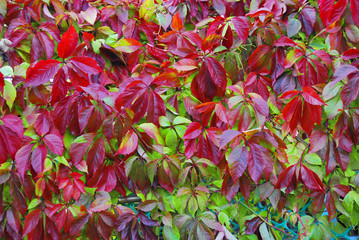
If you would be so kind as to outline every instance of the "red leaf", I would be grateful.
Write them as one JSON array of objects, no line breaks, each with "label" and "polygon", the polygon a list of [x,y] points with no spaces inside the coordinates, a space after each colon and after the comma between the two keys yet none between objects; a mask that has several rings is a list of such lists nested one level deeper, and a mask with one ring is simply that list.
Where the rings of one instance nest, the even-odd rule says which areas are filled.
[{"label": "red leaf", "polygon": [[75,56],[70,59],[68,65],[72,67],[77,73],[82,73],[79,75],[84,76],[99,74],[102,70],[95,60],[92,58],[85,56]]},{"label": "red leaf", "polygon": [[230,174],[226,174],[224,177],[222,184],[221,190],[221,194],[226,196],[226,198],[228,201],[232,201],[231,200],[238,192],[240,185],[239,181],[233,182],[232,178],[231,178]]},{"label": "red leaf", "polygon": [[277,189],[281,189],[286,187],[290,184],[294,174],[295,174],[297,165],[291,165],[282,171],[278,177],[277,183],[275,187]]},{"label": "red leaf", "polygon": [[75,142],[71,144],[70,151],[70,155],[74,164],[75,165],[76,165],[83,160],[83,158],[95,135],[94,133],[87,133],[81,136],[83,139],[82,141],[77,143]]},{"label": "red leaf", "polygon": [[159,124],[158,120],[160,116],[165,116],[166,114],[166,109],[164,101],[161,97],[160,95],[153,91],[151,91],[148,101],[149,102],[147,110],[147,118],[148,122],[152,122],[153,123],[157,126],[159,126]]},{"label": "red leaf", "polygon": [[335,191],[336,192],[342,197],[344,198],[345,197],[347,193],[351,191],[350,187],[345,185],[340,184],[336,184],[338,185],[333,186],[333,188]]},{"label": "red leaf", "polygon": [[227,110],[223,105],[222,103],[217,103],[215,106],[215,112],[218,117],[222,122],[227,123],[228,123]]},{"label": "red leaf", "polygon": [[59,44],[58,45],[57,49],[59,57],[65,59],[63,58],[68,58],[75,50],[78,44],[78,39],[79,41],[78,35],[75,28],[71,25],[69,29],[65,32]]},{"label": "red leaf", "polygon": [[237,182],[244,172],[246,170],[248,162],[248,151],[247,147],[243,147],[237,146],[230,154],[227,159],[228,163],[229,171],[234,182]]},{"label": "red leaf", "polygon": [[28,144],[30,145],[26,145],[21,148],[17,152],[15,156],[16,168],[23,180],[24,180],[25,172],[30,168],[30,164],[29,160],[32,148],[34,145],[32,144]]},{"label": "red leaf", "polygon": [[329,16],[327,24],[329,25],[336,21],[338,21],[343,13],[348,3],[348,0],[338,0],[336,4],[333,7],[332,5],[332,9],[330,13],[330,18]]},{"label": "red leaf", "polygon": [[41,32],[41,31],[36,33],[37,36],[40,41],[45,52],[46,57],[47,59],[51,59],[53,55],[55,46],[54,42],[45,32]]},{"label": "red leaf", "polygon": [[53,87],[51,93],[51,104],[53,105],[61,100],[65,98],[66,95],[68,90],[65,73],[64,74],[63,68],[60,68],[60,69],[56,74],[54,77],[53,83]]},{"label": "red leaf", "polygon": [[136,51],[142,47],[143,45],[138,41],[134,39],[127,38],[125,39],[121,39],[115,44],[114,48],[119,51],[127,53],[131,53]]},{"label": "red leaf", "polygon": [[[350,50],[345,51],[342,56],[342,59],[346,61],[354,58],[358,58],[359,56],[359,49],[348,49]],[[359,4],[358,5],[359,7]],[[358,15],[359,17],[359,14]]]},{"label": "red leaf", "polygon": [[239,39],[245,43],[248,37],[249,33],[249,26],[248,19],[244,17],[238,16],[231,18],[231,21],[233,24],[235,30],[239,38]]},{"label": "red leaf", "polygon": [[38,147],[33,150],[31,157],[31,165],[34,170],[37,174],[41,173],[44,169],[45,160],[47,156],[47,148],[43,145],[39,145]]},{"label": "red leaf", "polygon": [[18,211],[14,208],[9,208],[6,212],[6,218],[7,224],[9,224],[12,229],[16,232],[20,232],[21,223],[21,219],[22,217],[19,211]]},{"label": "red leaf", "polygon": [[103,162],[105,158],[105,149],[103,139],[101,136],[100,138],[96,139],[88,152],[87,157],[87,162],[88,166],[89,174],[93,175],[97,170],[99,167]]},{"label": "red leaf", "polygon": [[172,72],[166,72],[164,73],[163,73],[158,76],[153,80],[152,84],[156,84],[160,86],[178,87],[182,86],[176,74]]},{"label": "red leaf", "polygon": [[198,137],[202,132],[202,125],[197,122],[192,122],[187,128],[185,134],[184,133],[183,139],[194,139]]},{"label": "red leaf", "polygon": [[128,131],[124,138],[123,138],[119,148],[116,154],[121,154],[125,155],[133,153],[137,148],[138,144],[138,137],[136,133],[135,133],[133,129],[132,129]]},{"label": "red leaf", "polygon": [[38,224],[41,217],[42,213],[41,209],[35,209],[26,216],[24,222],[24,229],[23,234],[22,236],[24,237],[33,230],[34,230],[37,225]]},{"label": "red leaf", "polygon": [[359,1],[357,0],[350,0],[350,9],[352,13],[352,17],[354,22],[356,26],[359,26]]},{"label": "red leaf", "polygon": [[343,107],[345,108],[353,101],[358,97],[359,89],[359,80],[356,76],[356,78],[351,78],[348,82],[348,83],[344,85],[340,94],[341,98],[343,102]]},{"label": "red leaf", "polygon": [[181,71],[190,71],[194,70],[198,68],[198,64],[194,60],[185,58],[173,64],[173,66],[176,70]]},{"label": "red leaf", "polygon": [[204,52],[212,47],[218,43],[219,43],[219,42],[222,38],[222,36],[215,34],[211,34],[205,38],[202,43],[201,48],[203,51]]},{"label": "red leaf", "polygon": [[0,71],[0,92],[3,93],[3,87],[5,86],[4,77],[2,73]]},{"label": "red leaf", "polygon": [[227,86],[227,79],[226,72],[222,65],[215,59],[211,57],[210,56],[207,60],[207,62],[208,70],[212,78],[214,83],[216,84],[218,88],[224,92]]},{"label": "red leaf", "polygon": [[335,0],[319,0],[318,3],[319,9],[319,13],[320,17],[322,20],[325,26],[327,26],[329,25],[328,22],[330,15],[330,13],[333,7],[334,1]]},{"label": "red leaf", "polygon": [[314,192],[317,191],[325,192],[324,189],[323,185],[317,174],[305,166],[303,165],[302,164],[300,170],[301,176],[301,178],[305,186]]},{"label": "red leaf", "polygon": [[327,210],[328,214],[328,220],[329,222],[333,220],[336,216],[336,210],[334,197],[332,192],[330,190],[326,196],[325,206]]},{"label": "red leaf", "polygon": [[70,236],[72,236],[76,234],[81,230],[82,230],[87,222],[88,222],[89,218],[89,214],[86,213],[86,214],[78,216],[77,218],[73,220],[70,229]]},{"label": "red leaf", "polygon": [[304,100],[308,103],[312,105],[318,105],[320,106],[325,104],[324,102],[316,92],[310,87],[307,86],[303,88],[303,92],[302,95]]},{"label": "red leaf", "polygon": [[27,71],[27,75],[25,81],[25,87],[32,86],[37,86],[41,84],[43,84],[50,81],[50,79],[52,79],[56,73],[58,71],[60,62],[56,60],[48,59],[50,60],[42,60],[37,63],[33,66],[29,67]]},{"label": "red leaf", "polygon": [[34,124],[34,127],[37,133],[41,136],[43,136],[47,134],[50,130],[50,121],[47,113],[46,112],[42,112],[37,118]]},{"label": "red leaf", "polygon": [[250,147],[250,151],[248,161],[248,168],[249,174],[253,181],[257,184],[258,184],[263,175],[266,164],[265,163],[265,158],[263,155],[265,151],[264,147],[261,146],[257,144],[250,143],[249,145]]},{"label": "red leaf", "polygon": [[309,152],[311,153],[316,152],[322,149],[326,146],[327,142],[327,134],[322,131],[318,130],[316,131],[314,131],[310,136],[310,148]]},{"label": "red leaf", "polygon": [[266,45],[260,45],[259,47],[255,49],[249,58],[248,63],[248,68],[252,68],[250,69],[254,72],[260,72],[260,71],[268,69],[270,65],[269,65],[272,54],[272,50],[270,46]]},{"label": "red leaf", "polygon": [[246,228],[245,230],[245,234],[249,234],[248,235],[252,234],[256,231],[258,227],[263,221],[258,217],[255,217],[249,220],[246,220],[245,223]]},{"label": "red leaf", "polygon": [[44,142],[47,147],[54,153],[58,155],[62,155],[63,151],[63,147],[64,147],[62,139],[57,135],[53,134],[47,134],[43,139]]},{"label": "red leaf", "polygon": [[330,86],[334,86],[335,84],[341,80],[342,80],[346,77],[352,73],[357,72],[358,70],[357,68],[351,65],[341,65],[340,67],[336,69],[334,74],[333,75],[333,80],[330,84]]},{"label": "red leaf", "polygon": [[225,130],[221,136],[219,143],[219,147],[222,148],[224,147],[236,137],[240,135],[242,133],[236,130],[226,130],[226,132]]},{"label": "red leaf", "polygon": [[179,31],[183,29],[183,26],[182,21],[179,16],[179,15],[178,11],[175,16],[172,19],[172,25],[171,25],[173,29]]}]

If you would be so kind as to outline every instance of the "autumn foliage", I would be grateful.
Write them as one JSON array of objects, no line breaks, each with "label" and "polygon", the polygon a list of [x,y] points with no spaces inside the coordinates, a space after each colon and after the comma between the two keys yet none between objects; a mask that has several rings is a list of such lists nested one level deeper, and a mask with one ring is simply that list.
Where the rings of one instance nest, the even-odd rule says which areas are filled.
[{"label": "autumn foliage", "polygon": [[328,239],[356,235],[359,222],[359,60],[359,0],[353,0],[120,0],[0,0],[0,38],[11,41],[11,48],[3,52],[0,64],[0,239],[145,239]]}]

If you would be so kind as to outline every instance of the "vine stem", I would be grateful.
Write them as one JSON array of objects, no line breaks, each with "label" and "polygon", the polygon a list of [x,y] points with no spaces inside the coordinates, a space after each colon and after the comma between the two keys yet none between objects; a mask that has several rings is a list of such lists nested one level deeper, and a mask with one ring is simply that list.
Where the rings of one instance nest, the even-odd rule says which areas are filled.
[{"label": "vine stem", "polygon": [[238,201],[245,207],[255,215],[258,217],[269,226],[286,235],[294,239],[295,239],[295,237],[276,227],[259,214],[257,213],[243,202],[239,199]]}]

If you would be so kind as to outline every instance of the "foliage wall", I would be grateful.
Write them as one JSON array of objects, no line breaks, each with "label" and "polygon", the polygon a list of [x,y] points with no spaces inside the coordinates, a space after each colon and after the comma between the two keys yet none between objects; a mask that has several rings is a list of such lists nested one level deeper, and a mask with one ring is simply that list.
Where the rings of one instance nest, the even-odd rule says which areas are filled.
[{"label": "foliage wall", "polygon": [[353,0],[128,0],[0,0],[0,31],[2,60],[0,66],[0,235],[2,239],[147,239],[327,239],[357,234],[359,219],[359,156],[358,152],[359,130],[359,49],[359,0]]}]

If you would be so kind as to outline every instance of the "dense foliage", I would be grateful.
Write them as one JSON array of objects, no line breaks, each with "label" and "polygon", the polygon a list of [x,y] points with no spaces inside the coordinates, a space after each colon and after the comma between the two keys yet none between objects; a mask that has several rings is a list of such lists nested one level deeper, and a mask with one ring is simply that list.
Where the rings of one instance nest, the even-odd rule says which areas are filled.
[{"label": "dense foliage", "polygon": [[[200,239],[329,239],[357,234],[359,219],[359,156],[358,152],[359,130],[359,49],[359,0],[351,0],[137,0],[0,0],[0,31],[2,58],[0,69],[0,235],[3,239],[113,239]],[[136,203],[126,198],[141,199]]]}]

